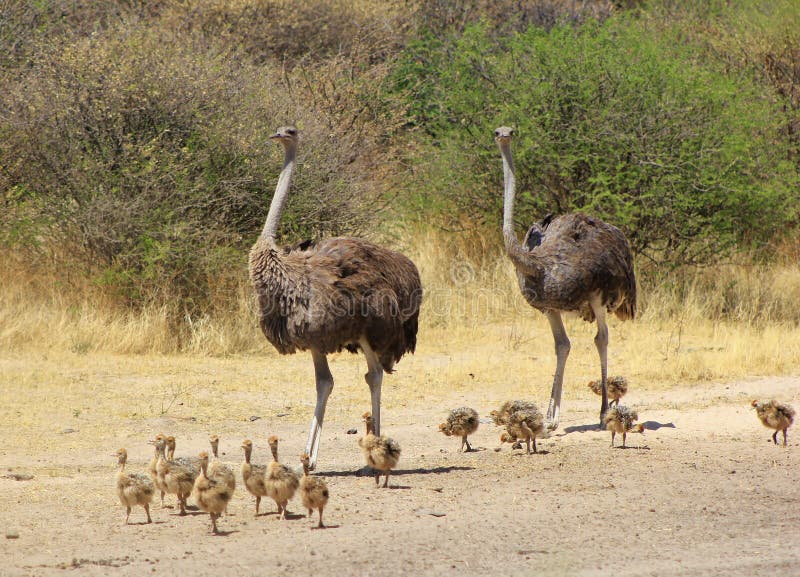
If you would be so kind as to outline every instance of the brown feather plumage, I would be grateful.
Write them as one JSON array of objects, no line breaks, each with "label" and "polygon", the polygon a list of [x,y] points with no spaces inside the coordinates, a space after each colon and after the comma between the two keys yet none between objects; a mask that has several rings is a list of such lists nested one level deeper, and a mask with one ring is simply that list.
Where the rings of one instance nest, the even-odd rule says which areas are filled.
[{"label": "brown feather plumage", "polygon": [[355,352],[359,347],[358,343],[363,335],[378,355],[385,370],[389,372],[405,353],[415,351],[421,293],[421,284],[416,266],[404,255],[363,240],[354,238],[330,238],[303,250],[277,251],[266,239],[260,239],[250,252],[250,276],[258,296],[261,329],[268,340],[282,355],[315,348],[326,354],[348,350]]},{"label": "brown feather plumage", "polygon": [[757,416],[764,426],[775,429],[772,439],[777,445],[777,432],[782,431],[783,435],[784,445],[787,445],[787,430],[794,423],[795,412],[794,408],[787,404],[779,402],[775,399],[766,402],[753,400],[750,405],[755,408]]}]

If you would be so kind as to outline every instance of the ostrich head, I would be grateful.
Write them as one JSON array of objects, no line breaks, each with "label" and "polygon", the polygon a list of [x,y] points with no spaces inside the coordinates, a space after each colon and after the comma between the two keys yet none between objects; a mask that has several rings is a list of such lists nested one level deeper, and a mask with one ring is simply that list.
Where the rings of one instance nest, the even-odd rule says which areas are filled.
[{"label": "ostrich head", "polygon": [[269,137],[271,139],[280,141],[285,147],[296,145],[298,138],[298,131],[296,127],[292,126],[282,126],[277,129],[276,132]]},{"label": "ostrich head", "polygon": [[117,457],[119,466],[120,465],[124,465],[126,463],[127,459],[127,453],[126,449],[122,448],[119,448],[114,455],[115,456]]},{"label": "ostrich head", "polygon": [[514,134],[514,129],[510,127],[504,126],[496,128],[494,132],[495,140],[500,144],[507,142],[511,140]]}]

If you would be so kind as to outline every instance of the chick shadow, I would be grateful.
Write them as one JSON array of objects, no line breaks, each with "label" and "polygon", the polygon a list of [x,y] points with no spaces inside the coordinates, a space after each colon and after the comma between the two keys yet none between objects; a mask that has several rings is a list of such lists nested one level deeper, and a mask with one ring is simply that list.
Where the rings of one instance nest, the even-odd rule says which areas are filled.
[{"label": "chick shadow", "polygon": [[652,449],[647,445],[628,445],[624,446],[620,445],[615,445],[612,449],[621,450],[641,450],[648,451]]},{"label": "chick shadow", "polygon": [[[296,513],[292,513],[287,511],[285,514],[285,520],[294,520],[306,518],[305,514]],[[271,512],[259,513],[255,518],[264,517],[278,517],[280,514],[276,511],[269,511]]]},{"label": "chick shadow", "polygon": [[171,517],[181,517],[200,516],[208,514],[199,510],[189,510],[187,507],[186,513],[182,514],[179,512],[170,514]]},{"label": "chick shadow", "polygon": [[211,535],[213,537],[226,537],[231,535],[232,534],[237,533],[240,531],[233,529],[235,530],[219,530],[215,533],[212,532]]},{"label": "chick shadow", "polygon": [[[559,435],[556,433],[551,433],[551,436],[563,436],[572,433],[581,433],[589,431],[605,431],[597,424],[586,424],[584,425],[580,425],[565,427],[563,430],[563,434]],[[654,431],[663,428],[671,428],[675,430],[676,426],[673,422],[663,423],[655,421],[646,421],[642,423],[645,429]]]}]

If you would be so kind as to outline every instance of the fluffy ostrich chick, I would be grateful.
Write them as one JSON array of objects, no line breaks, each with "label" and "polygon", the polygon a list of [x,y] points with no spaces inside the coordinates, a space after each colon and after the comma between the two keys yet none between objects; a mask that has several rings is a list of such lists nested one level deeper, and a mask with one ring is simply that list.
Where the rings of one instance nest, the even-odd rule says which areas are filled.
[{"label": "fluffy ostrich chick", "polygon": [[210,514],[213,534],[219,534],[216,521],[226,509],[233,495],[234,491],[229,485],[225,479],[209,474],[209,454],[203,450],[198,456],[200,471],[193,485],[193,495],[200,509]]},{"label": "fluffy ostrich chick", "polygon": [[146,513],[148,523],[152,522],[149,511],[149,506],[153,498],[155,490],[154,485],[150,478],[146,475],[137,473],[126,473],[124,469],[127,461],[127,450],[121,447],[115,454],[118,460],[119,469],[116,475],[116,487],[118,496],[121,503],[127,510],[125,524],[129,524],[129,517],[133,506],[139,505],[143,507]]},{"label": "fluffy ostrich chick", "polygon": [[262,497],[268,496],[266,484],[266,477],[267,467],[264,465],[257,465],[251,464],[251,458],[253,445],[251,440],[243,440],[242,446],[245,460],[241,468],[241,473],[246,490],[255,497],[256,510],[255,515],[258,516],[260,503]]},{"label": "fluffy ostrich chick", "polygon": [[[157,471],[157,466],[159,455],[157,448],[154,452],[154,456],[149,465],[148,471],[151,479],[153,482],[155,487],[160,493],[161,503],[161,507],[165,508],[164,500],[166,489],[164,485],[162,484]],[[159,433],[152,442],[153,443],[161,439],[165,439],[166,438],[163,433]]]},{"label": "fluffy ostrich chick", "polygon": [[[622,376],[615,376],[607,378],[607,397],[609,401],[609,407],[611,403],[618,405],[621,398],[627,393],[628,387],[628,383],[626,378]],[[600,397],[602,394],[602,382],[599,380],[593,380],[588,383],[588,388],[594,393]]]},{"label": "fluffy ostrich chick", "polygon": [[367,465],[378,471],[375,476],[376,486],[379,482],[380,472],[385,473],[386,477],[383,486],[384,488],[388,487],[388,479],[391,470],[396,467],[400,457],[401,449],[398,443],[385,435],[377,436],[373,433],[373,423],[370,411],[363,414],[366,428],[366,433],[364,437],[359,438],[358,443],[361,448],[367,463]]},{"label": "fluffy ostrich chick", "polygon": [[787,430],[793,423],[795,415],[795,411],[790,405],[778,402],[774,399],[768,402],[764,402],[755,400],[751,401],[751,406],[756,409],[756,414],[764,426],[776,430],[772,436],[773,441],[777,446],[777,435],[780,430],[783,434],[783,445],[787,446]]},{"label": "fluffy ostrich chick", "polygon": [[632,432],[644,433],[644,424],[634,424],[638,419],[638,415],[636,411],[630,409],[626,406],[622,406],[618,404],[609,410],[604,419],[605,429],[611,431],[611,447],[614,447],[614,438],[617,433],[621,433],[623,436],[622,448],[626,448],[626,439],[627,433]]},{"label": "fluffy ostrich chick", "polygon": [[186,515],[186,502],[193,489],[194,483],[199,471],[191,465],[167,459],[165,454],[166,440],[162,438],[152,441],[158,451],[159,457],[157,463],[157,470],[160,481],[167,493],[176,495],[178,499],[180,507],[180,515]]},{"label": "fluffy ostrich chick", "polygon": [[319,519],[318,528],[325,528],[322,520],[323,510],[327,504],[329,497],[329,491],[326,483],[322,478],[309,475],[310,461],[310,456],[306,453],[301,454],[301,461],[304,473],[300,480],[299,489],[303,505],[307,510],[310,519],[315,508],[319,513]]},{"label": "fluffy ostrich chick", "polygon": [[534,403],[525,403],[525,405],[515,411],[508,413],[506,420],[506,432],[501,435],[501,442],[508,442],[513,443],[521,447],[517,441],[524,440],[526,443],[527,454],[531,454],[531,444],[533,448],[533,453],[538,453],[536,445],[536,438],[542,436],[547,436],[544,425],[544,417]]},{"label": "fluffy ostrich chick", "polygon": [[472,434],[478,429],[479,423],[479,415],[473,408],[463,407],[452,410],[448,416],[446,422],[439,425],[439,430],[447,436],[460,436],[462,441],[459,451],[463,451],[465,445],[468,453],[473,450],[468,441],[468,436]]},{"label": "fluffy ostrich chick", "polygon": [[216,435],[210,435],[209,441],[212,448],[213,458],[209,465],[208,470],[211,477],[217,478],[224,482],[232,492],[235,490],[236,484],[235,476],[233,472],[230,468],[219,461],[218,457],[219,437]]},{"label": "fluffy ostrich chick", "polygon": [[267,495],[274,500],[277,506],[280,519],[285,519],[288,502],[294,495],[299,485],[299,479],[297,474],[293,470],[279,462],[278,455],[278,437],[273,435],[268,440],[273,457],[273,461],[267,466],[266,485]]},{"label": "fluffy ostrich chick", "polygon": [[[490,411],[490,415],[495,425],[506,427],[510,421],[511,415],[518,411],[538,411],[538,407],[533,403],[527,401],[517,400],[512,401],[507,401],[497,410]],[[521,448],[521,443],[516,439],[506,440],[501,434],[501,442],[512,442],[512,449],[517,449]]]}]

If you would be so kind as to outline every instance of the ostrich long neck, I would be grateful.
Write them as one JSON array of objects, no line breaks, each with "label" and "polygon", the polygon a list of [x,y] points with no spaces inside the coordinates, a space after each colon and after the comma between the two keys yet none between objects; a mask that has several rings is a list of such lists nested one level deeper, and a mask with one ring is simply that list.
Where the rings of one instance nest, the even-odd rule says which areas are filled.
[{"label": "ostrich long neck", "polygon": [[515,177],[510,141],[500,141],[499,146],[503,160],[504,176],[504,206],[503,229],[504,244],[508,255],[518,271],[528,276],[540,276],[543,271],[536,255],[525,249],[519,241],[514,230]]},{"label": "ostrich long neck", "polygon": [[514,221],[515,185],[515,177],[513,160],[509,141],[500,142],[500,149],[503,160],[504,178],[504,205],[503,228],[504,243],[507,251],[510,254],[519,250],[521,247],[514,230]]},{"label": "ostrich long neck", "polygon": [[283,168],[280,174],[274,195],[272,199],[267,217],[260,238],[268,241],[271,245],[275,245],[275,239],[277,230],[282,214],[284,210],[290,188],[292,175],[295,167],[296,147],[293,143],[285,143],[285,155]]}]

